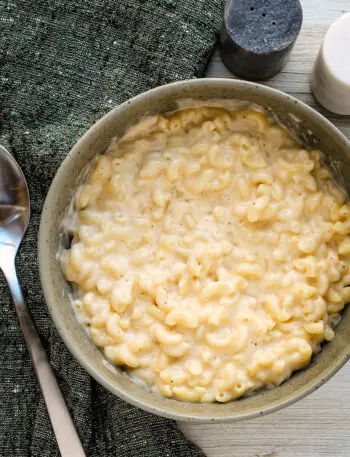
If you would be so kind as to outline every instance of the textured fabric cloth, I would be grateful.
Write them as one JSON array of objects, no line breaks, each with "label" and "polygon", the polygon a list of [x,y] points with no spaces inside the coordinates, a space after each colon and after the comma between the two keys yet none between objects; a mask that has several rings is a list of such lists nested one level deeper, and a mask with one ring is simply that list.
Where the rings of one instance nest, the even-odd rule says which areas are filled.
[{"label": "textured fabric cloth", "polygon": [[[144,90],[168,82],[202,75],[220,29],[223,0],[0,0],[0,141],[18,160],[27,178],[32,198],[32,213],[31,224],[17,259],[18,274],[29,306],[88,456],[181,457],[202,455],[200,450],[184,439],[174,422],[148,414],[119,400],[91,379],[72,357],[62,342],[50,320],[39,283],[36,248],[38,227],[42,205],[55,171],[77,139],[88,127],[115,105]],[[44,404],[19,327],[9,293],[2,275],[0,273],[0,457],[55,457],[59,454]]]}]

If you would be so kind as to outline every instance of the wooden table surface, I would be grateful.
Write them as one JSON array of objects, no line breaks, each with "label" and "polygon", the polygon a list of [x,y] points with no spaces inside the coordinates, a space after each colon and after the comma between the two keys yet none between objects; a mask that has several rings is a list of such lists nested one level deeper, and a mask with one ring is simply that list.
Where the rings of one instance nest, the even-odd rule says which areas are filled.
[{"label": "wooden table surface", "polygon": [[[258,419],[230,424],[196,424],[178,423],[186,435],[202,448],[208,457],[350,457],[350,361],[341,371],[317,391],[294,405],[276,413]],[[289,60],[282,72],[263,84],[285,91],[307,103],[324,114],[350,138],[350,116],[335,116],[318,105],[310,92],[308,81],[316,55],[326,31],[330,24],[345,12],[350,12],[350,0],[301,0],[304,13],[303,27]],[[213,56],[207,72],[207,77],[233,77],[223,65],[217,52]]]}]

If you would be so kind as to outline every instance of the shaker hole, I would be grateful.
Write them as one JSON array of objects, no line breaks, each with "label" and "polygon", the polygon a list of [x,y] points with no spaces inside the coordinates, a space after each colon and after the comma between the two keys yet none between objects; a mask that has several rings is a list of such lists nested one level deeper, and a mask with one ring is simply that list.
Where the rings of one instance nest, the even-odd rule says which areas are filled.
[{"label": "shaker hole", "polygon": [[250,7],[250,11],[254,11],[256,9],[254,7]]},{"label": "shaker hole", "polygon": [[266,17],[266,13],[262,13],[262,17]]},{"label": "shaker hole", "polygon": [[274,25],[275,27],[276,23],[275,21],[274,21],[272,21],[272,25]]}]

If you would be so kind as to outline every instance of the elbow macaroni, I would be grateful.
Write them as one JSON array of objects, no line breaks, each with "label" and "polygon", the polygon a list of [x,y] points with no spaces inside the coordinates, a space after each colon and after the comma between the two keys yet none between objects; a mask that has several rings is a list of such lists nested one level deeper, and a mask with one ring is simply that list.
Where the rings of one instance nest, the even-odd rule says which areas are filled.
[{"label": "elbow macaroni", "polygon": [[79,188],[75,198],[76,222],[72,231],[73,243],[62,259],[65,277],[76,285],[79,310],[94,342],[113,364],[126,366],[132,374],[160,391],[165,396],[195,402],[226,402],[268,385],[278,385],[308,363],[323,341],[334,338],[333,325],[339,321],[339,313],[350,299],[350,209],[344,193],[331,179],[331,175],[322,165],[319,152],[301,149],[285,129],[272,123],[264,113],[256,110],[230,111],[226,109],[202,106],[151,118],[132,128],[119,142],[113,142],[105,155],[98,157],[86,182]]}]

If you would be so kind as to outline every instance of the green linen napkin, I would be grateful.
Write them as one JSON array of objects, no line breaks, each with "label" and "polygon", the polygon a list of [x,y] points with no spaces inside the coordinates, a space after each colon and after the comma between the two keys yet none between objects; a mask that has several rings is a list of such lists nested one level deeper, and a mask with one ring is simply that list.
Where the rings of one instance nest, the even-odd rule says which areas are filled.
[{"label": "green linen napkin", "polygon": [[[134,95],[152,87],[172,81],[201,76],[204,70],[220,29],[223,0],[0,0],[0,143],[7,147],[21,165],[29,183],[32,200],[32,215],[30,227],[19,254],[17,264],[19,277],[29,306],[88,456],[171,457],[202,456],[201,450],[185,440],[174,422],[151,415],[129,405],[108,392],[88,376],[66,349],[52,323],[45,304],[39,282],[36,250],[38,226],[43,202],[55,172],[67,153],[82,133],[93,123],[114,106]],[[56,457],[59,453],[43,401],[19,327],[9,293],[3,278],[0,273],[0,457]]]}]

